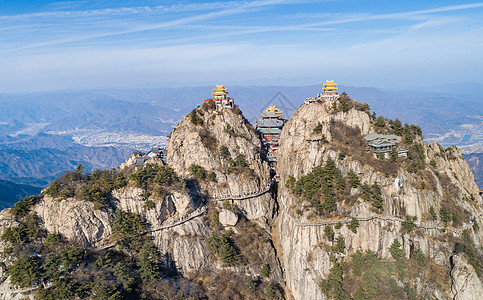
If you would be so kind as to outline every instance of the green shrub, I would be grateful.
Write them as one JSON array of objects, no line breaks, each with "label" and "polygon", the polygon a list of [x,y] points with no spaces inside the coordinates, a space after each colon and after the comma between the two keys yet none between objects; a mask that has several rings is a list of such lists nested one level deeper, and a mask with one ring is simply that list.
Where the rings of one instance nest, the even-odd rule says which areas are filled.
[{"label": "green shrub", "polygon": [[71,299],[75,299],[75,288],[69,279],[63,278],[59,278],[55,283],[47,288],[43,288],[41,287],[37,290],[36,295],[36,299],[43,300]]},{"label": "green shrub", "polygon": [[206,177],[206,170],[202,167],[196,164],[191,164],[188,169],[188,170],[190,173],[192,175],[202,180],[204,180]]},{"label": "green shrub", "polygon": [[270,298],[273,298],[275,296],[275,292],[271,284],[269,284],[263,289],[265,290],[263,290],[266,295]]},{"label": "green shrub", "polygon": [[234,243],[231,237],[231,232],[229,231],[224,234],[219,236],[214,233],[208,238],[207,242],[210,249],[215,254],[221,259],[225,266],[235,266],[238,262],[238,254],[234,246]]},{"label": "green shrub", "polygon": [[154,287],[159,278],[159,261],[160,255],[150,240],[143,245],[143,246],[139,254],[139,258],[138,265],[139,268],[138,273],[141,280],[144,284],[145,283],[149,284]]},{"label": "green shrub", "polygon": [[352,188],[357,188],[359,186],[360,182],[358,177],[356,173],[351,169],[348,173],[347,175],[349,184]]},{"label": "green shrub", "polygon": [[295,188],[296,180],[292,175],[290,175],[287,180],[285,185],[288,189],[293,190]]},{"label": "green shrub", "polygon": [[242,167],[247,167],[248,165],[246,161],[244,156],[242,154],[238,154],[235,158],[235,162],[237,166]]},{"label": "green shrub", "polygon": [[374,124],[379,127],[384,127],[386,124],[386,120],[383,118],[385,117],[379,116],[376,120]]},{"label": "green shrub", "polygon": [[270,268],[268,264],[264,264],[261,269],[261,273],[264,278],[265,278],[269,277],[270,273]]},{"label": "green shrub", "polygon": [[38,217],[32,213],[29,213],[21,220],[17,226],[13,227],[9,227],[5,229],[1,237],[1,240],[9,242],[14,245],[26,243],[39,236],[40,232],[39,221]]},{"label": "green shrub", "polygon": [[293,187],[292,192],[299,196],[301,196],[310,203],[316,213],[320,215],[332,212],[337,209],[337,202],[343,200],[342,196],[346,186],[346,181],[341,172],[336,166],[333,160],[329,159],[324,163],[316,167],[308,174],[301,177],[292,186],[292,180],[289,176],[290,181],[289,185]]},{"label": "green shrub", "polygon": [[223,208],[229,210],[233,212],[237,212],[238,208],[236,204],[229,201],[230,200],[227,200],[223,201]]},{"label": "green shrub", "polygon": [[398,119],[396,117],[396,120],[389,120],[389,123],[392,130],[392,133],[396,135],[401,136],[403,135],[403,131],[402,122]]},{"label": "green shrub", "polygon": [[414,254],[414,257],[420,266],[426,266],[426,261],[427,259],[425,255],[421,250],[422,249],[418,249]]},{"label": "green shrub", "polygon": [[437,168],[437,165],[434,159],[432,159],[430,160],[430,164],[433,168]]},{"label": "green shrub", "polygon": [[322,125],[320,122],[314,127],[313,132],[316,133],[321,133],[322,129]]},{"label": "green shrub", "polygon": [[25,216],[28,212],[30,207],[35,204],[39,201],[39,197],[37,196],[28,196],[14,204],[13,213],[16,216],[21,217]]},{"label": "green shrub", "polygon": [[343,224],[340,222],[339,222],[335,225],[335,229],[341,229]]},{"label": "green shrub", "polygon": [[405,221],[402,222],[402,229],[404,233],[409,233],[413,231],[416,226],[415,222],[417,219],[417,217],[413,216],[407,216]]},{"label": "green shrub", "polygon": [[207,177],[209,181],[215,182],[215,183],[217,182],[217,178],[216,173],[212,171],[212,172],[209,173]]},{"label": "green shrub", "polygon": [[155,208],[155,204],[154,202],[150,200],[146,200],[145,202],[145,206],[147,210],[151,210],[151,209]]},{"label": "green shrub", "polygon": [[170,185],[181,180],[172,167],[167,166],[163,166],[155,164],[146,164],[143,168],[139,168],[130,175],[130,178],[135,182],[136,186],[140,187],[144,187],[154,185]]},{"label": "green shrub", "polygon": [[82,260],[82,250],[76,247],[67,247],[62,250],[60,257],[62,264],[67,271],[69,271],[75,268]]},{"label": "green shrub", "polygon": [[59,234],[51,233],[49,233],[46,238],[44,244],[46,247],[52,250],[56,248],[60,243],[61,239]]},{"label": "green shrub", "polygon": [[382,194],[381,189],[377,183],[376,181],[372,186],[370,190],[371,196],[373,201],[372,204],[375,208],[382,210],[384,209],[383,204]]},{"label": "green shrub", "polygon": [[345,241],[343,237],[341,236],[340,236],[336,239],[336,243],[333,247],[332,245],[332,251],[335,253],[344,253],[345,249]]},{"label": "green shrub", "polygon": [[135,233],[139,233],[145,231],[147,228],[147,222],[138,214],[133,213],[129,212],[125,212],[121,209],[117,209],[114,214],[114,217],[112,221],[112,228],[114,233],[118,233],[124,235],[129,235]]},{"label": "green shrub", "polygon": [[350,110],[350,107],[346,98],[341,98],[340,103],[341,104],[340,107],[341,110],[346,113],[347,112]]},{"label": "green shrub", "polygon": [[190,119],[193,125],[199,125],[203,124],[203,120],[198,114],[196,109],[193,109],[190,114]]},{"label": "green shrub", "polygon": [[393,148],[390,153],[390,158],[391,162],[396,162],[396,161],[398,157],[398,151],[394,148]]},{"label": "green shrub", "polygon": [[331,269],[327,279],[323,279],[320,283],[320,287],[323,293],[330,299],[342,299],[345,293],[343,289],[343,277],[344,263],[335,262],[333,267]]},{"label": "green shrub", "polygon": [[440,220],[446,224],[451,220],[451,216],[449,211],[447,207],[442,206],[440,209]]},{"label": "green shrub", "polygon": [[347,227],[354,233],[357,233],[357,227],[359,227],[359,223],[357,219],[356,218],[352,218],[350,223]]},{"label": "green shrub", "polygon": [[342,160],[346,157],[346,153],[344,152],[340,152],[338,155],[338,159],[341,160]]},{"label": "green shrub", "polygon": [[114,187],[117,189],[121,188],[127,185],[127,181],[123,173],[119,172],[116,176],[115,182],[114,183]]},{"label": "green shrub", "polygon": [[456,253],[463,253],[466,255],[468,263],[472,265],[476,273],[480,279],[483,277],[483,255],[480,249],[477,248],[474,242],[469,233],[469,229],[465,229],[462,234],[462,240],[457,241],[454,248]]},{"label": "green shrub", "polygon": [[335,233],[334,232],[330,225],[326,225],[324,229],[324,232],[327,239],[331,242],[335,241],[334,240]]},{"label": "green shrub", "polygon": [[394,239],[394,240],[389,249],[389,251],[391,255],[395,260],[400,261],[403,256],[404,252],[398,239]]},{"label": "green shrub", "polygon": [[249,291],[253,293],[255,291],[256,287],[256,283],[254,279],[252,277],[248,276],[247,277],[246,282],[247,288]]},{"label": "green shrub", "polygon": [[25,286],[30,286],[36,282],[40,279],[40,262],[38,257],[25,254],[14,261],[12,265],[7,268],[7,273],[11,276],[10,279],[13,284],[17,284]]},{"label": "green shrub", "polygon": [[437,220],[437,214],[433,206],[431,206],[430,205],[429,212],[431,216],[432,220]]},{"label": "green shrub", "polygon": [[219,220],[219,212],[214,212],[216,213],[213,213],[211,220],[211,224],[209,224],[213,227],[216,227],[222,224],[221,223]]}]

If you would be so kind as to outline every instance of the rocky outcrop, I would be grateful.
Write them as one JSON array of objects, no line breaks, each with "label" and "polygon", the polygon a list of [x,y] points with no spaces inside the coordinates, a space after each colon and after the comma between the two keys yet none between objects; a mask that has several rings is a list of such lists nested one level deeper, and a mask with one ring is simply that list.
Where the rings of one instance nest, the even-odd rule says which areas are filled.
[{"label": "rocky outcrop", "polygon": [[227,210],[223,209],[225,210],[220,211],[219,215],[219,219],[220,223],[224,226],[235,226],[238,221],[238,215],[231,211]]},{"label": "rocky outcrop", "polygon": [[40,219],[43,226],[48,232],[61,234],[69,240],[85,247],[93,246],[98,242],[110,236],[112,233],[110,225],[110,220],[113,212],[109,209],[96,210],[93,203],[85,201],[78,200],[74,198],[68,198],[64,200],[56,199],[46,195],[34,206],[33,210]]},{"label": "rocky outcrop", "polygon": [[[167,163],[183,176],[190,177],[189,167],[194,164],[201,166],[208,172],[214,172],[216,176],[216,182],[202,183],[202,188],[208,192],[212,197],[220,197],[226,195],[239,195],[250,194],[260,190],[269,182],[269,165],[261,158],[261,143],[257,134],[241,113],[238,108],[208,109],[201,107],[196,110],[196,114],[203,121],[196,125],[191,121],[191,114],[187,115],[174,129],[169,142]],[[275,206],[269,194],[251,200],[235,202],[242,209],[247,218],[257,220],[262,227],[271,219]],[[236,161],[237,156],[241,157],[247,165],[235,170],[230,166],[230,159]],[[220,147],[226,147],[228,157],[223,158],[220,152]]]},{"label": "rocky outcrop", "polygon": [[[62,200],[43,194],[31,208],[38,216],[41,224],[47,231],[61,234],[74,244],[95,248],[112,236],[111,223],[117,209],[138,214],[148,221],[148,232],[162,256],[161,265],[171,267],[184,276],[206,282],[211,273],[223,272],[261,278],[282,288],[286,299],[328,299],[320,287],[321,280],[327,278],[336,259],[348,259],[357,251],[372,250],[380,260],[392,260],[389,249],[395,239],[401,243],[404,257],[408,259],[419,249],[428,259],[428,265],[444,273],[436,284],[428,279],[430,270],[411,279],[412,288],[423,297],[443,299],[479,299],[483,291],[481,281],[463,253],[456,254],[454,241],[463,241],[463,233],[479,249],[483,244],[483,230],[473,230],[472,221],[483,224],[483,203],[470,169],[457,148],[443,149],[435,142],[422,146],[425,167],[415,172],[407,171],[401,158],[397,167],[385,172],[374,159],[363,159],[367,152],[356,154],[346,150],[355,145],[363,146],[360,136],[378,131],[368,112],[355,108],[340,110],[329,101],[302,105],[284,127],[281,135],[277,171],[281,181],[271,186],[270,169],[263,156],[259,137],[237,108],[212,109],[205,105],[188,114],[174,129],[169,142],[167,163],[183,180],[172,186],[163,186],[160,192],[132,186],[133,182],[110,193],[109,207],[95,210],[92,202],[69,198]],[[380,187],[384,210],[378,211],[364,199],[361,186],[348,189],[334,212],[323,217],[312,213],[310,206],[286,186],[290,177],[299,178],[329,159],[333,160],[344,177],[353,170],[362,184],[376,184]],[[209,247],[207,240],[228,232],[245,247],[237,250],[253,262],[230,267],[224,266]],[[430,214],[448,206],[458,214],[459,220],[445,224]],[[324,230],[329,225],[346,246],[342,253],[334,253]],[[16,224],[9,210],[0,213],[0,231]],[[408,216],[416,217],[414,230],[405,233],[403,224]],[[125,173],[138,156],[133,154],[118,170]],[[349,141],[348,127],[359,136],[355,144]],[[352,218],[359,220],[357,230],[351,230],[348,226]],[[160,159],[151,159],[148,163],[165,165]],[[205,173],[193,172],[193,165],[200,166]],[[265,263],[270,271],[268,275],[260,271]],[[423,143],[422,138],[415,137],[417,143]],[[196,278],[201,273],[208,278]],[[334,133],[337,126],[342,133]],[[0,298],[8,297],[0,291]],[[1,241],[0,249],[7,245]],[[7,278],[1,273],[4,284]],[[397,285],[405,287],[401,280]]]},{"label": "rocky outcrop", "polygon": [[[358,160],[347,153],[347,157],[338,158],[340,151],[333,145],[344,140],[335,141],[331,135],[330,125],[339,120],[365,134],[373,132],[374,128],[367,113],[352,109],[345,113],[332,111],[330,102],[303,105],[286,124],[282,131],[279,154],[278,173],[281,177],[279,188],[279,199],[281,203],[281,210],[277,221],[280,239],[277,249],[284,267],[287,288],[295,299],[326,299],[319,286],[320,280],[328,277],[331,266],[330,244],[325,236],[324,229],[328,221],[334,223],[354,217],[361,220],[355,234],[345,226],[335,232],[343,237],[346,247],[344,255],[348,256],[358,250],[371,250],[384,260],[391,257],[388,250],[394,239],[399,239],[403,245],[405,257],[409,257],[413,248],[419,248],[434,262],[449,269],[449,259],[452,251],[453,243],[440,239],[445,225],[439,221],[434,221],[429,218],[430,206],[439,212],[449,188],[456,197],[456,205],[463,211],[471,212],[471,216],[466,214],[461,226],[445,234],[454,238],[461,237],[462,231],[467,228],[479,246],[483,240],[482,232],[474,232],[470,227],[470,218],[475,217],[481,225],[483,203],[478,196],[468,200],[471,195],[477,195],[477,188],[470,169],[458,151],[452,149],[443,154],[437,144],[432,143],[424,146],[428,168],[415,174],[399,169],[395,178],[380,172],[366,162]],[[329,220],[319,217],[315,218],[306,212],[301,215],[294,214],[296,209],[303,211],[303,206],[300,199],[289,191],[285,184],[290,175],[297,178],[310,172],[313,168],[330,158],[335,160],[337,166],[345,176],[349,170],[354,170],[359,176],[361,182],[370,184],[377,182],[381,189],[385,208],[383,214],[378,214],[362,199],[361,190],[353,189],[351,193],[359,196],[356,203],[348,212],[338,203],[337,211]],[[476,289],[467,297],[479,297],[481,282],[470,266],[465,269],[467,273],[455,272],[456,281],[461,285],[464,276],[467,285]],[[419,229],[410,234],[401,234],[401,227],[406,215],[416,216]],[[451,282],[445,282],[444,292],[435,290],[434,295],[443,292],[452,296]],[[320,123],[323,127],[317,135],[313,129]],[[324,134],[328,142],[324,143],[317,139]],[[422,180],[432,186],[425,188],[420,187]],[[382,217],[365,221],[368,217],[376,215]],[[433,159],[436,163],[436,168],[428,165]],[[417,285],[420,293],[423,286]]]}]

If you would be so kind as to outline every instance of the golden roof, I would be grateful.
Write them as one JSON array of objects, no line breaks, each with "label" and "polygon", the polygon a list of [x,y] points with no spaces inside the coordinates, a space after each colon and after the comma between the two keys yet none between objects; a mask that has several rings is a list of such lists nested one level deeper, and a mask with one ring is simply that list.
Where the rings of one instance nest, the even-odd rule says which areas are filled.
[{"label": "golden roof", "polygon": [[268,107],[264,112],[270,113],[268,112],[273,112],[280,115],[284,114],[282,112],[282,111],[275,107],[275,106],[272,105]]},{"label": "golden roof", "polygon": [[337,85],[333,80],[329,81],[327,79],[326,83],[323,84],[324,87],[323,88],[325,94],[335,94],[335,92],[338,88],[335,86]]},{"label": "golden roof", "polygon": [[214,96],[218,96],[222,95],[223,96],[228,94],[228,92],[226,92],[227,88],[224,88],[223,85],[216,85],[216,87],[212,90],[215,92],[211,94]]},{"label": "golden roof", "polygon": [[332,80],[330,81],[326,80],[326,83],[323,84],[324,87],[334,87],[338,84],[334,83],[334,81]]}]

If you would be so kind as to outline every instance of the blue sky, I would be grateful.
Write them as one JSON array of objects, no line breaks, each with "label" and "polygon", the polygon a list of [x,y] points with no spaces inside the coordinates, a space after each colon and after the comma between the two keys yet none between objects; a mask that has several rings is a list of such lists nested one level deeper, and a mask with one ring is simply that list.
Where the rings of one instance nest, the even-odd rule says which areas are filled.
[{"label": "blue sky", "polygon": [[331,78],[344,85],[394,87],[413,85],[433,85],[454,82],[483,82],[483,2],[469,1],[353,1],[280,0],[238,1],[62,1],[26,1],[0,0],[0,92],[117,87],[183,85],[226,83],[236,84],[247,83],[315,84]]}]

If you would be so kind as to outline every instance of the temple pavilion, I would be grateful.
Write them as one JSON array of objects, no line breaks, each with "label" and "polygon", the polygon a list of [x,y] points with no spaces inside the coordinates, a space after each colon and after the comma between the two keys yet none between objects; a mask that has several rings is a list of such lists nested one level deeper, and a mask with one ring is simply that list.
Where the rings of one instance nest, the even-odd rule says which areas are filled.
[{"label": "temple pavilion", "polygon": [[212,98],[208,99],[205,99],[204,102],[206,103],[210,101],[214,101],[217,107],[217,108],[224,107],[233,107],[234,103],[234,99],[229,97],[227,97],[228,92],[226,90],[228,89],[221,85],[215,85],[217,86],[213,89]]},{"label": "temple pavilion", "polygon": [[408,150],[402,149],[398,146],[399,142],[397,136],[392,134],[388,135],[378,134],[368,134],[363,138],[368,146],[368,150],[372,149],[376,155],[381,154],[386,158],[390,158],[390,154],[395,148],[398,154],[398,157],[407,157]]},{"label": "temple pavilion", "polygon": [[337,93],[337,89],[338,89],[337,85],[332,79],[331,81],[327,80],[326,79],[326,83],[323,84],[323,93],[318,94],[317,97],[306,97],[305,101],[305,105],[313,102],[327,100],[331,101],[336,100],[339,98],[339,94]]},{"label": "temple pavilion", "polygon": [[276,156],[278,149],[280,136],[282,129],[283,125],[285,124],[286,120],[282,118],[283,113],[279,109],[272,105],[261,114],[261,118],[256,123],[256,128],[258,133],[260,134],[261,140],[267,154],[267,158],[273,168],[275,168],[277,160]]}]

